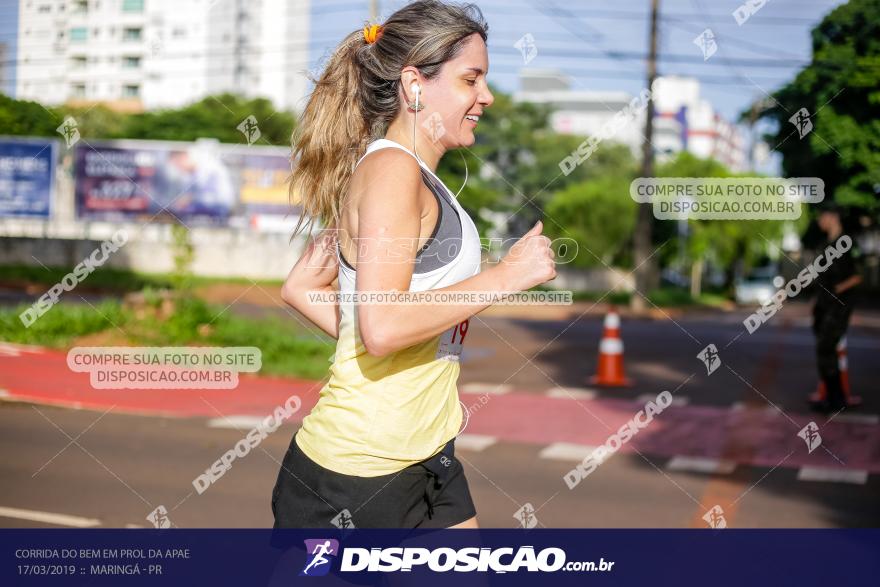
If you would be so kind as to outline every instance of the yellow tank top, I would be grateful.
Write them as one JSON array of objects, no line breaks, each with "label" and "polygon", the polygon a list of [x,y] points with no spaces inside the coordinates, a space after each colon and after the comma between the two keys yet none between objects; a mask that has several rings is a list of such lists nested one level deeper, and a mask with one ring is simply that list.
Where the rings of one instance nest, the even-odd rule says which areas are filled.
[{"label": "yellow tank top", "polygon": [[[467,320],[428,340],[382,357],[375,357],[366,352],[357,327],[357,315],[353,303],[341,303],[338,341],[329,379],[320,391],[318,403],[305,418],[296,436],[297,445],[305,455],[324,468],[348,475],[371,477],[394,473],[437,454],[446,443],[457,435],[463,416],[457,389],[457,382],[460,370],[459,360],[469,324]],[[462,227],[461,242],[456,244],[457,253],[451,262],[425,273],[414,273],[409,291],[422,291],[443,288],[480,273],[481,248],[479,234],[472,220],[445,185],[419,160],[420,165],[442,186],[459,215]],[[344,264],[340,255],[339,285],[341,293],[356,291],[354,270]],[[380,148],[398,148],[416,156],[403,146],[387,139],[379,139],[369,145],[364,156]]]}]

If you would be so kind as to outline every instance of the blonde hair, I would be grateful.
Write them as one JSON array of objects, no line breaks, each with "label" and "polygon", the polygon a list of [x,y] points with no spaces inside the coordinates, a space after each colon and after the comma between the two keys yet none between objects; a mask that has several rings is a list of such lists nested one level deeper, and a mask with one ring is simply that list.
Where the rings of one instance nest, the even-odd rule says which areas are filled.
[{"label": "blonde hair", "polygon": [[290,198],[298,197],[302,212],[293,234],[295,238],[305,217],[310,217],[310,225],[317,219],[326,227],[338,227],[341,210],[341,199],[346,194],[355,165],[370,141],[384,136],[400,109],[399,87],[402,68],[414,65],[427,80],[435,77],[444,63],[457,55],[469,36],[476,33],[487,41],[488,27],[480,10],[473,4],[455,5],[433,0],[420,0],[404,7],[392,14],[382,26],[382,33],[374,43],[367,43],[362,28],[350,33],[335,50],[315,85],[292,138],[292,174],[290,182]]}]

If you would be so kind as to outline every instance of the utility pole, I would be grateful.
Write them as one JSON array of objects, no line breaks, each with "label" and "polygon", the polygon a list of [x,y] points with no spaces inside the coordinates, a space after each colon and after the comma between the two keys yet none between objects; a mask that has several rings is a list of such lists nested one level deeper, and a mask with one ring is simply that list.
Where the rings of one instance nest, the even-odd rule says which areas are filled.
[{"label": "utility pole", "polygon": [[[645,296],[654,284],[655,264],[651,258],[652,234],[652,204],[639,203],[633,241],[634,248],[635,280],[636,291],[632,295],[630,305],[633,310],[640,311],[646,308]],[[641,176],[646,179],[654,176],[654,158],[652,141],[654,112],[655,112],[653,95],[647,105]],[[657,50],[657,36],[659,5],[659,0],[651,0],[651,15],[647,79],[648,89],[653,92],[653,87],[657,74],[656,68]]]},{"label": "utility pole", "polygon": [[379,13],[378,0],[370,0],[370,16],[371,22],[376,23],[379,17]]},{"label": "utility pole", "polygon": [[775,104],[774,100],[767,98],[761,98],[752,103],[749,113],[748,118],[749,138],[750,142],[749,149],[749,171],[754,173],[756,164],[756,154],[755,154],[758,138],[754,128],[760,115]]},{"label": "utility pole", "polygon": [[754,129],[757,119],[759,107],[759,103],[756,100],[751,106],[748,119],[749,134],[750,146],[749,144],[748,163],[748,168],[750,172],[754,172],[755,168],[755,157],[756,138]]}]

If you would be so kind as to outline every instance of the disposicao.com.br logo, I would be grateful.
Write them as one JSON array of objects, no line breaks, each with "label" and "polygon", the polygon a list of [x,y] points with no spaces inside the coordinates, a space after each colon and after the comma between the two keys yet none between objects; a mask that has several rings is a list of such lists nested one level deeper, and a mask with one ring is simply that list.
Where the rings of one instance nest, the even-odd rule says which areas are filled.
[{"label": "disposicao.com.br logo", "polygon": [[305,541],[307,556],[306,564],[299,576],[321,576],[325,575],[329,572],[333,558],[339,553],[339,545],[337,540],[333,539],[306,539]]},{"label": "disposicao.com.br logo", "polygon": [[[562,548],[550,547],[536,552],[535,547],[526,545],[517,548],[507,547],[494,548],[478,547],[450,548],[392,547],[378,548],[347,547],[342,549],[339,572],[411,572],[413,567],[425,565],[431,572],[484,572],[505,573],[521,571],[536,572],[577,571],[611,571],[615,563],[602,558],[598,561],[566,561],[566,553]],[[308,556],[306,565],[300,575],[314,576],[327,574],[332,560],[327,557],[339,554],[337,541],[328,539],[305,540]]]}]

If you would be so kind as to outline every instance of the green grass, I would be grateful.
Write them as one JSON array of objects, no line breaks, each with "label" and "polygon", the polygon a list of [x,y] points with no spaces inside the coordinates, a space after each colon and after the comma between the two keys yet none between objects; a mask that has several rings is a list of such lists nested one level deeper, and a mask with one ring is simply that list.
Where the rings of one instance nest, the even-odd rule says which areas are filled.
[{"label": "green grass", "polygon": [[262,354],[262,374],[297,376],[312,379],[320,379],[326,376],[331,363],[330,357],[335,352],[335,341],[327,337],[325,342],[319,341],[317,337],[310,335],[296,335],[293,330],[278,325],[277,321],[259,320],[251,320],[231,315],[228,319],[219,321],[216,329],[209,338],[212,343],[221,346],[254,346],[260,349]]},{"label": "green grass", "polygon": [[[329,359],[335,349],[335,341],[327,337],[323,341],[310,334],[304,334],[278,320],[250,319],[238,316],[220,306],[211,306],[194,297],[179,302],[173,314],[165,321],[151,316],[138,319],[117,301],[106,301],[94,307],[61,302],[55,305],[28,328],[24,327],[18,316],[27,305],[0,310],[0,340],[68,349],[79,336],[115,329],[114,324],[124,331],[130,344],[156,346],[181,346],[193,344],[213,346],[252,346],[260,349],[262,356],[262,369],[259,373],[317,379],[325,377],[330,364]],[[147,299],[159,303],[159,297],[149,290],[145,291]]]},{"label": "green grass", "polygon": [[601,298],[602,302],[617,305],[628,305],[630,298],[630,294],[627,292],[614,292],[604,295],[604,292],[584,291],[577,291],[572,294],[573,301],[596,302]]},{"label": "green grass", "polygon": [[[181,300],[170,318],[166,320],[147,318],[135,325],[138,343],[153,345],[183,345],[195,342],[217,346],[253,346],[260,349],[262,357],[262,374],[298,376],[317,379],[326,375],[330,363],[329,358],[335,351],[335,342],[327,336],[320,340],[314,335],[302,332],[292,325],[286,325],[276,319],[254,319],[238,316],[221,306],[210,305],[196,298]],[[207,335],[199,334],[199,327],[207,324],[210,331]]]},{"label": "green grass", "polygon": [[720,307],[724,304],[730,301],[728,297],[720,293],[713,292],[703,293],[696,298],[692,296],[689,291],[676,288],[661,288],[650,291],[647,297],[656,305],[660,307],[676,307],[695,306]]},{"label": "green grass", "polygon": [[[688,291],[676,288],[665,287],[650,291],[646,297],[655,305],[661,307],[675,307],[698,306],[719,307],[730,300],[721,293],[704,293],[697,298],[692,297]],[[615,292],[609,293],[593,291],[574,291],[572,295],[573,301],[595,302],[601,299],[602,303],[624,306],[629,304],[633,294],[626,292]],[[552,291],[554,290],[545,286],[540,286],[534,289]]]},{"label": "green grass", "polygon": [[[132,271],[101,267],[96,269],[83,280],[81,284],[84,290],[105,290],[111,292],[117,292],[138,291],[146,287],[170,287],[170,280],[168,276],[159,274],[154,275],[138,273]],[[50,286],[60,282],[64,276],[72,271],[72,267],[51,267],[47,268],[18,265],[5,265],[0,267],[1,282],[15,284],[33,284]]]},{"label": "green grass", "polygon": [[[92,291],[122,292],[139,291],[145,288],[168,288],[172,286],[172,277],[168,274],[159,274],[135,272],[129,270],[99,267],[84,279],[81,285],[83,290]],[[21,265],[0,265],[0,284],[32,284],[50,286],[60,282],[63,277],[72,271],[73,267],[51,267],[47,268]],[[246,278],[209,277],[190,277],[190,283],[195,287],[220,283],[225,283],[251,285],[253,283],[268,287],[280,287],[284,280],[253,280]]]},{"label": "green grass", "polygon": [[58,304],[40,317],[27,329],[18,316],[29,306],[23,304],[15,308],[5,308],[0,311],[0,340],[25,344],[33,344],[61,348],[68,346],[77,337],[113,328],[113,323],[118,324],[124,323],[125,319],[120,305],[116,301],[101,302],[93,308],[86,305]]}]

